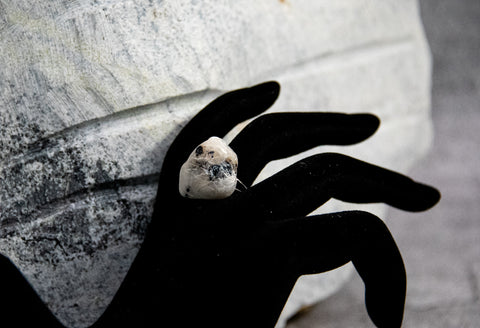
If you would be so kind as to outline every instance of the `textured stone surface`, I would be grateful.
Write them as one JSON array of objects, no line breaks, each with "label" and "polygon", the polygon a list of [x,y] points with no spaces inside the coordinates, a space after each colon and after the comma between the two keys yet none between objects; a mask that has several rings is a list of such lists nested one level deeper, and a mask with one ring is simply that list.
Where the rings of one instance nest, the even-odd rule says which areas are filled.
[{"label": "textured stone surface", "polygon": [[223,199],[232,195],[236,189],[237,181],[238,158],[236,154],[223,138],[213,136],[203,142],[194,149],[186,161],[181,167],[179,175],[179,193],[184,197],[195,199]]},{"label": "textured stone surface", "polygon": [[[135,1],[18,1],[0,1],[0,251],[12,258],[57,316],[69,327],[86,326],[99,316],[117,289],[140,244],[152,210],[157,178],[165,151],[179,130],[197,111],[222,92],[275,78],[282,84],[282,94],[271,111],[298,110],[322,110],[352,112],[373,112],[381,118],[382,126],[375,136],[366,142],[352,147],[325,147],[312,151],[339,150],[371,162],[404,172],[429,147],[431,135],[429,116],[430,59],[418,15],[416,1],[371,0],[351,1],[224,1],[220,2],[139,0]],[[335,291],[352,270],[347,268],[323,275],[303,278],[286,309],[286,317],[303,304],[315,301]],[[382,216],[383,206],[351,206],[331,201],[322,211],[330,211],[348,208],[366,208]],[[299,156],[268,165],[263,177],[296,160]]]}]

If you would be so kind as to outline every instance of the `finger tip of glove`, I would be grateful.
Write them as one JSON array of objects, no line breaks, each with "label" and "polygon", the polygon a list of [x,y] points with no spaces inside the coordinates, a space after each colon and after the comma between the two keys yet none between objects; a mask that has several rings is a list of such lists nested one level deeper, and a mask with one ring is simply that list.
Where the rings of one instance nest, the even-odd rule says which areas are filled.
[{"label": "finger tip of glove", "polygon": [[431,187],[428,187],[428,191],[426,193],[426,199],[429,205],[430,205],[429,208],[433,207],[434,206],[439,202],[441,198],[441,194],[440,191],[435,188]]},{"label": "finger tip of glove", "polygon": [[269,96],[275,99],[278,97],[281,88],[279,83],[276,81],[267,81],[256,85],[251,88],[252,90],[257,92],[262,95]]},{"label": "finger tip of glove", "polygon": [[376,115],[368,113],[364,113],[366,114],[358,114],[358,115],[361,119],[363,124],[362,124],[366,129],[370,130],[372,134],[379,128],[380,124],[380,120]]},{"label": "finger tip of glove", "polygon": [[358,114],[354,114],[350,116],[352,120],[350,124],[352,124],[358,140],[356,140],[357,142],[362,141],[366,139],[375,134],[378,129],[380,125],[380,119],[376,116],[372,114],[366,113],[362,113]]},{"label": "finger tip of glove", "polygon": [[410,209],[414,212],[420,212],[428,210],[435,206],[440,200],[441,196],[440,192],[437,189],[427,185],[418,184],[417,192],[415,197],[416,201],[411,203],[415,205]]}]

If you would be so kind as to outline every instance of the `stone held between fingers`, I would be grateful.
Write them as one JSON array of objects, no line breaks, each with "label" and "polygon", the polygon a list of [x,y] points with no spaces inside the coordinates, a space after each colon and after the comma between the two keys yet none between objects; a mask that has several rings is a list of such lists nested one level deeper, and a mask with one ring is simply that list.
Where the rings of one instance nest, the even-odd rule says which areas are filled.
[{"label": "stone held between fingers", "polygon": [[224,140],[218,137],[211,137],[206,141],[197,146],[192,152],[185,163],[181,166],[179,178],[179,192],[183,197],[195,199],[221,199],[229,197],[235,191],[237,180],[238,159],[236,154],[227,144]]}]

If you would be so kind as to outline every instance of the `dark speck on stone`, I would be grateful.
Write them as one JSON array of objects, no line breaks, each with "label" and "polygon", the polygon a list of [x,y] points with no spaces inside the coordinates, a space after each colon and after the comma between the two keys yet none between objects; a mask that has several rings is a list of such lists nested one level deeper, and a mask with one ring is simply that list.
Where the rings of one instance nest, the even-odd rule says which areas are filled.
[{"label": "dark speck on stone", "polygon": [[233,170],[231,164],[228,162],[223,162],[221,165],[222,168],[224,172],[226,172],[227,175],[231,175],[233,174]]},{"label": "dark speck on stone", "polygon": [[221,169],[220,165],[212,165],[209,169],[208,171],[209,175],[209,180],[212,181],[215,179],[216,179],[220,178],[221,170]]}]

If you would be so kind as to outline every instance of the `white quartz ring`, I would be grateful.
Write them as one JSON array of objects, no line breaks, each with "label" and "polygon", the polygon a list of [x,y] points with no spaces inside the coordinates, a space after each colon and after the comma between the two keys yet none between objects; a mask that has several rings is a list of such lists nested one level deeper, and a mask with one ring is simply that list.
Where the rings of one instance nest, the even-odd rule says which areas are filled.
[{"label": "white quartz ring", "polygon": [[235,190],[237,182],[238,157],[222,138],[212,137],[196,147],[182,166],[180,170],[179,181],[179,192],[183,197],[195,199],[221,199],[229,197]]}]

